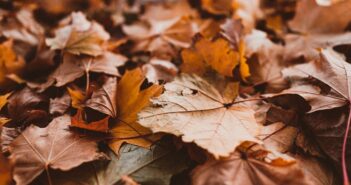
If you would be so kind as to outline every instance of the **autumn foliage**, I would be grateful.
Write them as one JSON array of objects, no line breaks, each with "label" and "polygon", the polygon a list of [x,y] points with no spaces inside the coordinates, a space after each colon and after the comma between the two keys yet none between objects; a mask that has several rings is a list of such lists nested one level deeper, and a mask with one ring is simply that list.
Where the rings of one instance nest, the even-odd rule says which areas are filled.
[{"label": "autumn foliage", "polygon": [[29,1],[0,1],[0,185],[145,185],[349,185],[351,173],[351,136],[349,136],[351,120],[351,0],[72,0],[33,0]]}]

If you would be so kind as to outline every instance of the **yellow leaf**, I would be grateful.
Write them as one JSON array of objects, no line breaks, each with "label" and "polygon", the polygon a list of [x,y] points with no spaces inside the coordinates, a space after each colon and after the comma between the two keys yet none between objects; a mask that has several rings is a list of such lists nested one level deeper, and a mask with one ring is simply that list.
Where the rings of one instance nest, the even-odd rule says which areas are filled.
[{"label": "yellow leaf", "polygon": [[13,73],[18,74],[21,72],[24,67],[25,63],[23,58],[18,56],[16,56],[16,54],[12,47],[13,46],[13,42],[11,39],[0,44],[0,85],[4,85],[6,82],[6,76]]},{"label": "yellow leaf", "polygon": [[234,68],[238,65],[240,60],[240,56],[239,52],[232,49],[230,43],[225,38],[219,37],[213,40],[210,40],[200,36],[196,41],[194,45],[190,48],[183,50],[181,54],[182,55],[183,63],[181,67],[181,71],[188,73],[195,73],[199,75],[203,74],[210,68],[225,76],[229,76],[229,77],[233,76],[232,72]]},{"label": "yellow leaf", "polygon": [[250,75],[249,65],[247,64],[247,60],[244,55],[245,55],[245,43],[242,41],[240,41],[239,46],[240,62],[240,72],[242,79],[246,81],[246,77],[247,79]]},{"label": "yellow leaf", "polygon": [[0,111],[7,103],[8,97],[12,94],[10,93],[6,93],[8,94],[2,95],[0,97]]},{"label": "yellow leaf", "polygon": [[71,101],[72,107],[73,107],[77,109],[81,109],[83,108],[82,105],[86,97],[85,96],[83,92],[77,88],[68,88],[70,87],[67,88],[69,95],[70,93],[70,95],[72,102]]},{"label": "yellow leaf", "polygon": [[158,135],[153,135],[149,129],[142,126],[136,122],[137,118],[137,114],[140,110],[149,105],[150,98],[157,96],[162,92],[162,86],[158,85],[153,85],[143,90],[139,90],[145,78],[140,69],[136,69],[131,71],[128,71],[124,74],[117,87],[117,106],[118,118],[119,122],[113,127],[112,132],[114,139],[110,141],[109,145],[112,150],[116,153],[118,153],[120,146],[125,142],[147,148],[150,147],[153,142],[157,140],[162,136]]}]

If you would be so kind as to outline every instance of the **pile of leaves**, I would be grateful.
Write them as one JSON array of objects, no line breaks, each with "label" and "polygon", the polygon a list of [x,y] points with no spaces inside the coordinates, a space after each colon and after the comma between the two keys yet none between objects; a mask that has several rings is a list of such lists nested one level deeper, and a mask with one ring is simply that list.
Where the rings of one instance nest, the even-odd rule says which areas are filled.
[{"label": "pile of leaves", "polygon": [[349,185],[351,173],[351,137],[349,133],[351,118],[351,0],[43,0],[39,1],[0,1],[0,129],[1,133],[0,174],[0,185],[54,185],[91,184],[108,185],[120,184],[129,185],[185,185],[189,184],[200,185]]}]

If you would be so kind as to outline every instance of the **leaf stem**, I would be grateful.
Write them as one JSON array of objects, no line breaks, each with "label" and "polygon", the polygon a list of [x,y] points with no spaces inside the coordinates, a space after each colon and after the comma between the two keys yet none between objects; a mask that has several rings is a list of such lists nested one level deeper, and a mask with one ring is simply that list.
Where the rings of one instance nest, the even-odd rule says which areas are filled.
[{"label": "leaf stem", "polygon": [[49,185],[53,185],[50,175],[49,169],[48,165],[45,165],[45,169],[48,179],[48,183]]},{"label": "leaf stem", "polygon": [[349,112],[348,119],[344,136],[342,151],[342,162],[343,180],[343,184],[346,185],[350,185],[349,180],[347,169],[346,160],[346,150],[348,135],[350,127],[351,119],[351,98],[349,101]]}]

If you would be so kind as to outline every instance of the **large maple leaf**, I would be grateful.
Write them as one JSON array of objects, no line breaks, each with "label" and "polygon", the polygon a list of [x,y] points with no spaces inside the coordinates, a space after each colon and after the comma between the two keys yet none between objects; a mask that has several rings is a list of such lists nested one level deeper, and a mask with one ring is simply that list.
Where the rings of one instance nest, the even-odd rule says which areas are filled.
[{"label": "large maple leaf", "polygon": [[14,166],[14,179],[18,185],[23,185],[28,184],[43,172],[46,171],[49,182],[51,182],[50,169],[56,169],[66,171],[78,166],[83,163],[99,159],[103,156],[98,152],[97,143],[91,138],[84,137],[74,133],[69,130],[70,118],[68,115],[64,115],[56,118],[45,128],[40,128],[33,125],[24,130],[12,143],[10,149],[11,154],[10,158],[13,160]]},{"label": "large maple leaf", "polygon": [[255,137],[260,126],[256,122],[253,110],[245,106],[224,97],[211,85],[201,78],[195,75],[184,75],[172,82],[165,85],[165,92],[160,96],[152,100],[152,105],[146,108],[139,113],[139,123],[142,125],[151,129],[155,132],[164,132],[173,134],[178,136],[182,136],[183,141],[188,142],[194,142],[201,147],[207,150],[215,156],[228,156],[242,141],[258,141]]}]

